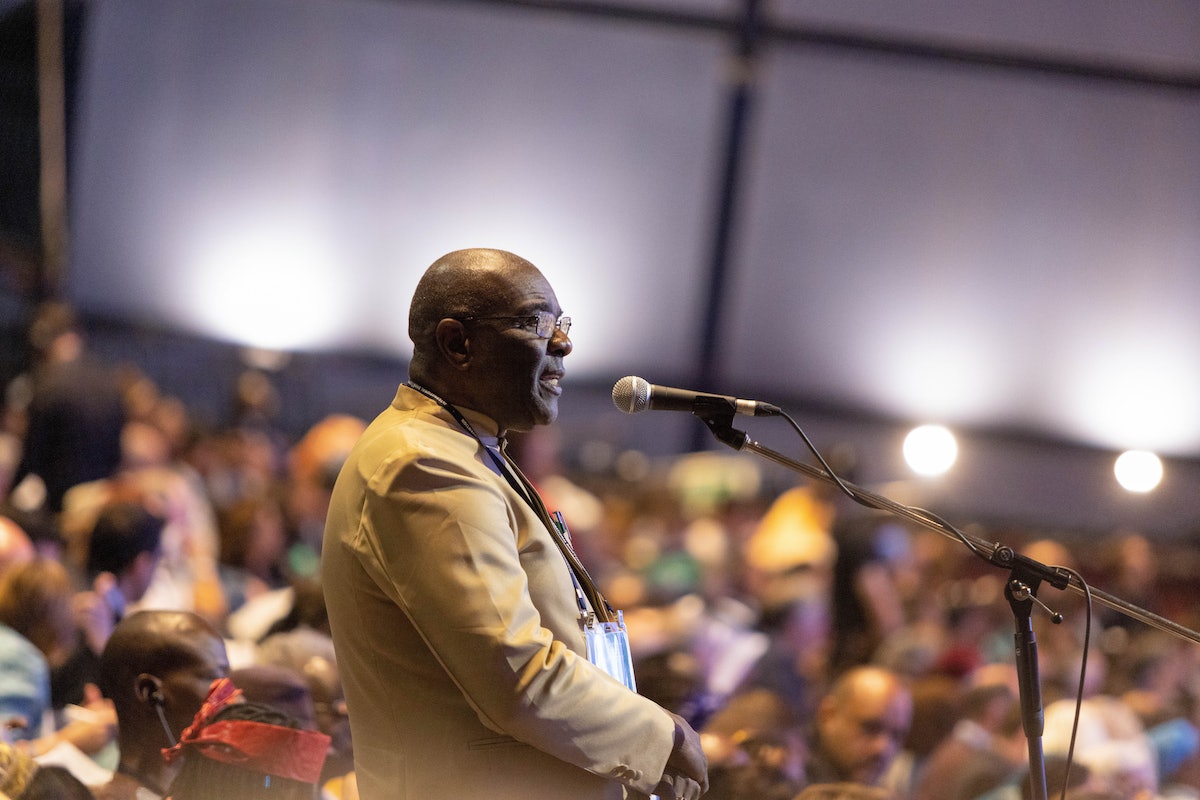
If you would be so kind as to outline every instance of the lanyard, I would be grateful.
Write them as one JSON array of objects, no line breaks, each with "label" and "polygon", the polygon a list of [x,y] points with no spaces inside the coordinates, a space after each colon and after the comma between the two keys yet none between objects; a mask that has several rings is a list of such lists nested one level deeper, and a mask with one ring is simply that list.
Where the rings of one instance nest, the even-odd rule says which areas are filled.
[{"label": "lanyard", "polygon": [[577,601],[584,616],[589,614],[583,598],[585,594],[592,608],[603,623],[615,619],[615,613],[604,599],[571,546],[566,525],[560,512],[551,515],[535,488],[505,451],[506,442],[500,440],[495,448],[486,444],[470,423],[458,409],[431,391],[410,380],[403,385],[420,393],[437,404],[451,415],[460,426],[480,444],[500,473],[514,490],[536,513],[551,534],[567,563],[576,589]]}]

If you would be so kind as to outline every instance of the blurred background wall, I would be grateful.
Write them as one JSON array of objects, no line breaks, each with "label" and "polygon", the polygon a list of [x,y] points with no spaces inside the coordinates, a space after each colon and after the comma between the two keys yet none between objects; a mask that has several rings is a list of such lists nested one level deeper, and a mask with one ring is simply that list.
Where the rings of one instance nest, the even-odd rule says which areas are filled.
[{"label": "blurred background wall", "polygon": [[[631,449],[657,460],[718,446],[688,414],[621,414],[607,396],[620,376],[769,401],[789,411],[820,447],[848,455],[858,482],[966,521],[1088,531],[1135,527],[1157,536],[1192,537],[1200,520],[1200,112],[1200,5],[1186,0],[1109,3],[1063,0],[527,2],[430,0],[101,0],[36,3],[0,1],[0,319],[5,383],[28,367],[25,328],[39,300],[64,297],[81,310],[97,353],[135,364],[215,426],[229,416],[236,377],[250,365],[268,373],[282,396],[280,423],[295,435],[334,410],[371,417],[405,376],[407,301],[420,271],[445,250],[479,245],[514,249],[544,269],[576,324],[560,433],[574,465],[606,470]],[[900,454],[909,427],[935,421],[959,434],[959,461],[940,478],[916,478]],[[1154,450],[1166,465],[1154,492],[1128,493],[1113,481],[1113,458],[1126,449]],[[804,460],[802,443],[778,421],[746,421],[760,443]]]}]

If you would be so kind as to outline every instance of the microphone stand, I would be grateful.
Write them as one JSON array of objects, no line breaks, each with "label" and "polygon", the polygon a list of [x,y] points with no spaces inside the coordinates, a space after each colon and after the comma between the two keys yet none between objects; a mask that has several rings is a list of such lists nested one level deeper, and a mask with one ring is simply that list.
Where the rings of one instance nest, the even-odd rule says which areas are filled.
[{"label": "microphone stand", "polygon": [[[1032,610],[1034,603],[1049,611],[1035,595],[1042,582],[1090,596],[1102,604],[1131,618],[1191,642],[1200,644],[1200,633],[1105,592],[1086,586],[1079,577],[1064,568],[1048,566],[1017,553],[1009,546],[983,540],[961,531],[926,511],[901,504],[840,479],[824,469],[797,461],[763,446],[732,426],[735,411],[732,403],[712,402],[699,406],[692,412],[706,424],[718,440],[737,451],[749,451],[793,471],[844,490],[862,505],[887,512],[954,539],[991,564],[1010,571],[1005,593],[1015,617],[1016,664],[1023,726],[1028,743],[1031,788],[1035,800],[1048,800],[1042,741],[1044,718],[1038,670],[1037,645],[1032,626]],[[1051,619],[1056,624],[1062,621],[1061,615],[1052,613]]]}]

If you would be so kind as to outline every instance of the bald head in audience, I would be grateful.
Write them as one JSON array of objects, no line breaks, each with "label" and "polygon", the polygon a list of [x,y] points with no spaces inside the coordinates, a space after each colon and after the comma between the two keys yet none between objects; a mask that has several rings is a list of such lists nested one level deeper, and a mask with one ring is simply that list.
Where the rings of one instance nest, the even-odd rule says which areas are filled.
[{"label": "bald head in audience", "polygon": [[822,700],[817,710],[815,750],[813,764],[815,774],[809,776],[811,782],[845,781],[869,785],[877,784],[899,752],[912,720],[913,704],[910,691],[898,675],[884,668],[865,666],[851,669],[841,676]]},{"label": "bald head in audience", "polygon": [[95,789],[98,800],[123,796],[120,785],[133,781],[162,797],[175,770],[162,759],[162,749],[173,745],[198,711],[213,681],[228,675],[230,668],[224,642],[217,630],[201,616],[187,611],[148,610],[132,613],[118,623],[101,656],[101,689],[113,702],[118,717],[120,760],[113,784]]}]

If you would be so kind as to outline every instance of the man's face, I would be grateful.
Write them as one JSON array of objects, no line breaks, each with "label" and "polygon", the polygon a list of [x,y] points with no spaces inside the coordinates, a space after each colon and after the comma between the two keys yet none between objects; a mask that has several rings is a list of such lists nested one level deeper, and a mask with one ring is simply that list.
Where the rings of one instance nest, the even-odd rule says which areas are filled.
[{"label": "man's face", "polygon": [[520,318],[548,312],[557,318],[563,312],[552,289],[540,272],[524,267],[507,276],[508,299],[487,316],[514,316],[512,320],[484,319],[468,322],[473,348],[472,375],[482,407],[477,409],[492,416],[500,425],[501,430],[526,430],[553,422],[558,415],[558,399],[562,392],[560,381],[564,375],[563,358],[573,350],[569,336],[555,329],[549,339],[543,339],[523,324]]},{"label": "man's face", "polygon": [[228,676],[230,668],[226,649],[223,641],[218,637],[205,635],[198,639],[192,647],[194,658],[189,665],[162,675],[162,692],[165,698],[165,709],[172,732],[177,737],[191,722],[203,703],[213,682]]},{"label": "man's face", "polygon": [[898,752],[911,722],[912,704],[907,691],[893,687],[871,685],[862,688],[833,706],[823,709],[819,716],[820,745],[825,754],[846,780],[871,785],[877,783]]}]

